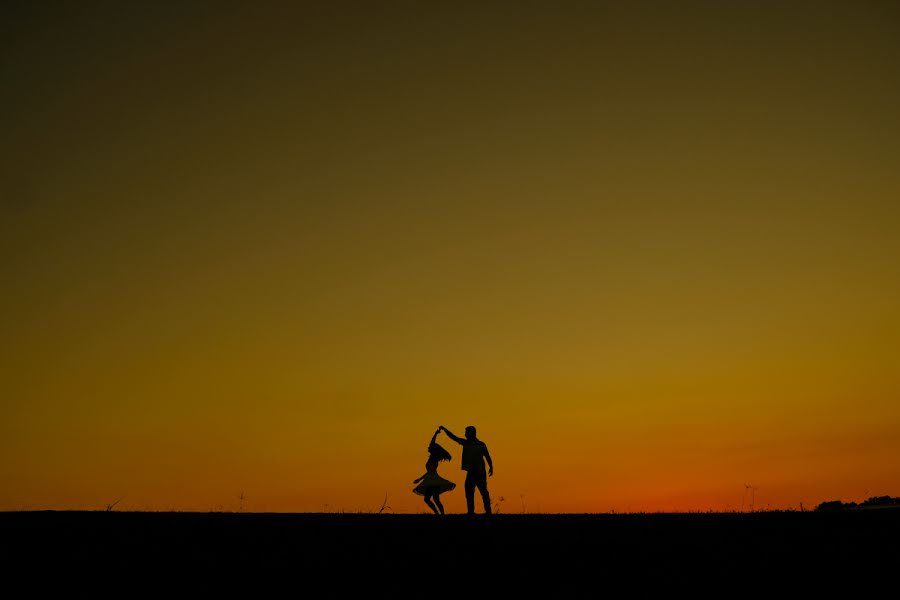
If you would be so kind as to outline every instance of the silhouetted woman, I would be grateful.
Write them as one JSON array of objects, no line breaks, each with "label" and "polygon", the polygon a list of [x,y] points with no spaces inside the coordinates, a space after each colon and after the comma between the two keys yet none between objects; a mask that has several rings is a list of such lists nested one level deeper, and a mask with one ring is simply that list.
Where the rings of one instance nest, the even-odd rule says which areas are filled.
[{"label": "silhouetted woman", "polygon": [[435,441],[440,429],[434,434],[428,447],[429,457],[425,463],[426,472],[412,482],[419,484],[413,489],[414,493],[423,496],[425,502],[435,514],[444,514],[444,508],[440,500],[440,494],[455,489],[456,484],[439,476],[437,470],[440,462],[453,460],[451,454]]}]

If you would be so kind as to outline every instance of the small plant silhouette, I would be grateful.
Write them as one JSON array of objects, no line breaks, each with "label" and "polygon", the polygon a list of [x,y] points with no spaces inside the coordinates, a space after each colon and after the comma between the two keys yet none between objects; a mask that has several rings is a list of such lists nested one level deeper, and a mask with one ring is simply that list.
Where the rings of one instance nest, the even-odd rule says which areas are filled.
[{"label": "small plant silhouette", "polygon": [[386,492],[385,497],[383,503],[381,507],[378,511],[378,514],[382,514],[386,511],[392,511],[391,507],[387,504],[387,494]]},{"label": "small plant silhouette", "polygon": [[492,512],[496,514],[500,513],[500,504],[506,500],[503,496],[500,496],[495,502],[493,506]]},{"label": "small plant silhouette", "polygon": [[112,512],[114,508],[123,498],[124,497],[120,497],[119,499],[112,503],[107,504],[105,508],[106,513],[107,512]]}]

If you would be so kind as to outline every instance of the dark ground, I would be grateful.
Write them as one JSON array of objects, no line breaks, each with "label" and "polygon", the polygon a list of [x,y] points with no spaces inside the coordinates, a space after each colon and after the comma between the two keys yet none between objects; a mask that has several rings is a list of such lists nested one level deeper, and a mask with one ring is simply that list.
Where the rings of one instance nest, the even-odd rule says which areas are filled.
[{"label": "dark ground", "polygon": [[[572,597],[646,597],[683,592],[710,597],[807,596],[824,590],[852,597],[897,592],[900,573],[900,509],[833,512],[798,512],[561,515],[450,515],[95,512],[0,512],[0,564],[6,589],[16,589],[16,581],[25,585],[26,597],[44,597],[44,592],[65,592],[67,596],[94,597],[102,595],[130,597],[147,592],[168,597],[237,592],[254,597],[450,597],[519,596]],[[466,588],[466,577],[470,572],[476,583]]]}]

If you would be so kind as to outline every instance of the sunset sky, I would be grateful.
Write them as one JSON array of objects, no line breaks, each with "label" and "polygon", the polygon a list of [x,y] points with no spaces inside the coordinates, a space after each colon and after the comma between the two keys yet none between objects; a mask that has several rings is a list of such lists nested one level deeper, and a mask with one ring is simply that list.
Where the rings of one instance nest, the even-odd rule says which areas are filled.
[{"label": "sunset sky", "polygon": [[[473,424],[495,460],[489,487],[501,512],[608,512],[791,509],[900,493],[900,12],[896,2],[6,2],[0,16],[0,510],[75,509],[159,510],[313,512],[431,512],[411,487],[424,470],[427,443],[440,423],[458,435]],[[448,513],[465,512],[459,445],[440,437],[454,457],[439,472],[459,486],[442,497]]]}]

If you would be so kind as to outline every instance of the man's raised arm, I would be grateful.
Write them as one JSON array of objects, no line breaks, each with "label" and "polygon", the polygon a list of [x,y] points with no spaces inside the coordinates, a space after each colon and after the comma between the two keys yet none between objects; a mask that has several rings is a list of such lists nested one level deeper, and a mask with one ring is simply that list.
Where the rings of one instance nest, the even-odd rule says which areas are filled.
[{"label": "man's raised arm", "polygon": [[464,439],[457,436],[450,431],[442,425],[439,426],[439,430],[443,430],[446,435],[451,439],[456,442],[460,444],[464,443]]}]

